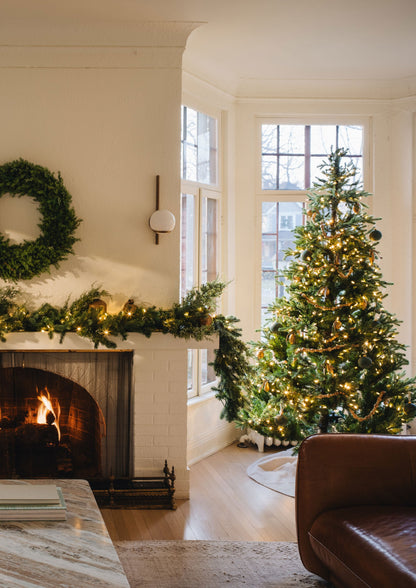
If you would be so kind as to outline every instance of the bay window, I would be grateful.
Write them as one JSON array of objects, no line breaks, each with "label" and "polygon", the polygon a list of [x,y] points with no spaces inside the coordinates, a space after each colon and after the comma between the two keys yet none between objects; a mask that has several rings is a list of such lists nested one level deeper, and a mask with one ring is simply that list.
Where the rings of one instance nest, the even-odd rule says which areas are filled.
[{"label": "bay window", "polygon": [[[215,118],[186,106],[182,106],[181,171],[182,182],[181,193],[181,240],[180,263],[180,293],[181,299],[192,289],[217,278],[219,274],[219,227],[221,195],[218,186],[218,120]],[[212,351],[202,350],[188,350],[188,397],[192,398],[208,392],[215,381],[215,374],[210,364],[214,359]]]}]

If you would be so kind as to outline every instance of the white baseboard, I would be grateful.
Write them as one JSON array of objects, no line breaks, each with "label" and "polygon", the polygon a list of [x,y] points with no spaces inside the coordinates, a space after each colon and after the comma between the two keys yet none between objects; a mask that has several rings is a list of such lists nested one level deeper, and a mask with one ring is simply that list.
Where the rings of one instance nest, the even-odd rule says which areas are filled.
[{"label": "white baseboard", "polygon": [[214,429],[206,432],[195,439],[188,443],[188,466],[191,466],[205,458],[217,452],[231,444],[240,437],[241,431],[235,427],[235,425],[228,423],[220,423],[220,425]]}]

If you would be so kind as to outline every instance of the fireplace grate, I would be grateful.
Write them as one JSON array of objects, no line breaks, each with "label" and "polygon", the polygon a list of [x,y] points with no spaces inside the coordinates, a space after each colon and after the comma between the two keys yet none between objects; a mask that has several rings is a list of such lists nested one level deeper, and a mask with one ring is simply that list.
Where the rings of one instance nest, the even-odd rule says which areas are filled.
[{"label": "fireplace grate", "polygon": [[117,478],[113,477],[107,478],[96,478],[89,480],[89,482],[99,507],[115,509],[118,508],[141,509],[176,509],[175,499],[174,501],[175,488],[174,483],[176,478],[173,466],[170,471],[166,459],[163,471],[163,476],[157,477]]}]

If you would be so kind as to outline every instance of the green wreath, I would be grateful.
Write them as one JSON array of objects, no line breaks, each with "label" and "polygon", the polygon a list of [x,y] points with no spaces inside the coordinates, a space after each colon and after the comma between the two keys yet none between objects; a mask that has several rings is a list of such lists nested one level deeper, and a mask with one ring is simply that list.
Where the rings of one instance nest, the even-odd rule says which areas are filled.
[{"label": "green wreath", "polygon": [[58,267],[59,263],[69,255],[73,253],[73,245],[78,239],[73,235],[81,221],[76,217],[75,212],[71,205],[71,197],[64,185],[59,172],[57,177],[47,169],[41,166],[19,159],[0,166],[0,197],[6,194],[19,197],[26,195],[34,199],[38,204],[38,208],[42,218],[39,224],[40,236],[36,239],[31,241],[27,240],[20,244],[12,244],[9,239],[0,233],[0,278],[11,281],[31,279],[45,271],[49,271],[51,265]]}]

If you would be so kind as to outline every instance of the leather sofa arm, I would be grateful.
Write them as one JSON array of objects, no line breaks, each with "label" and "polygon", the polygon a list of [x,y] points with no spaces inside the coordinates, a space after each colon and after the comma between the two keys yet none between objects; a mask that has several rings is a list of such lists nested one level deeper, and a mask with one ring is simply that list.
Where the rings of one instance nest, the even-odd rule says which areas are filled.
[{"label": "leather sofa arm", "polygon": [[304,565],[311,571],[325,577],[325,569],[310,547],[308,533],[314,521],[322,512],[332,509],[349,507],[359,505],[416,505],[416,436],[403,436],[343,434],[338,433],[315,435],[304,440],[300,447],[296,481],[296,521],[299,551]]}]

